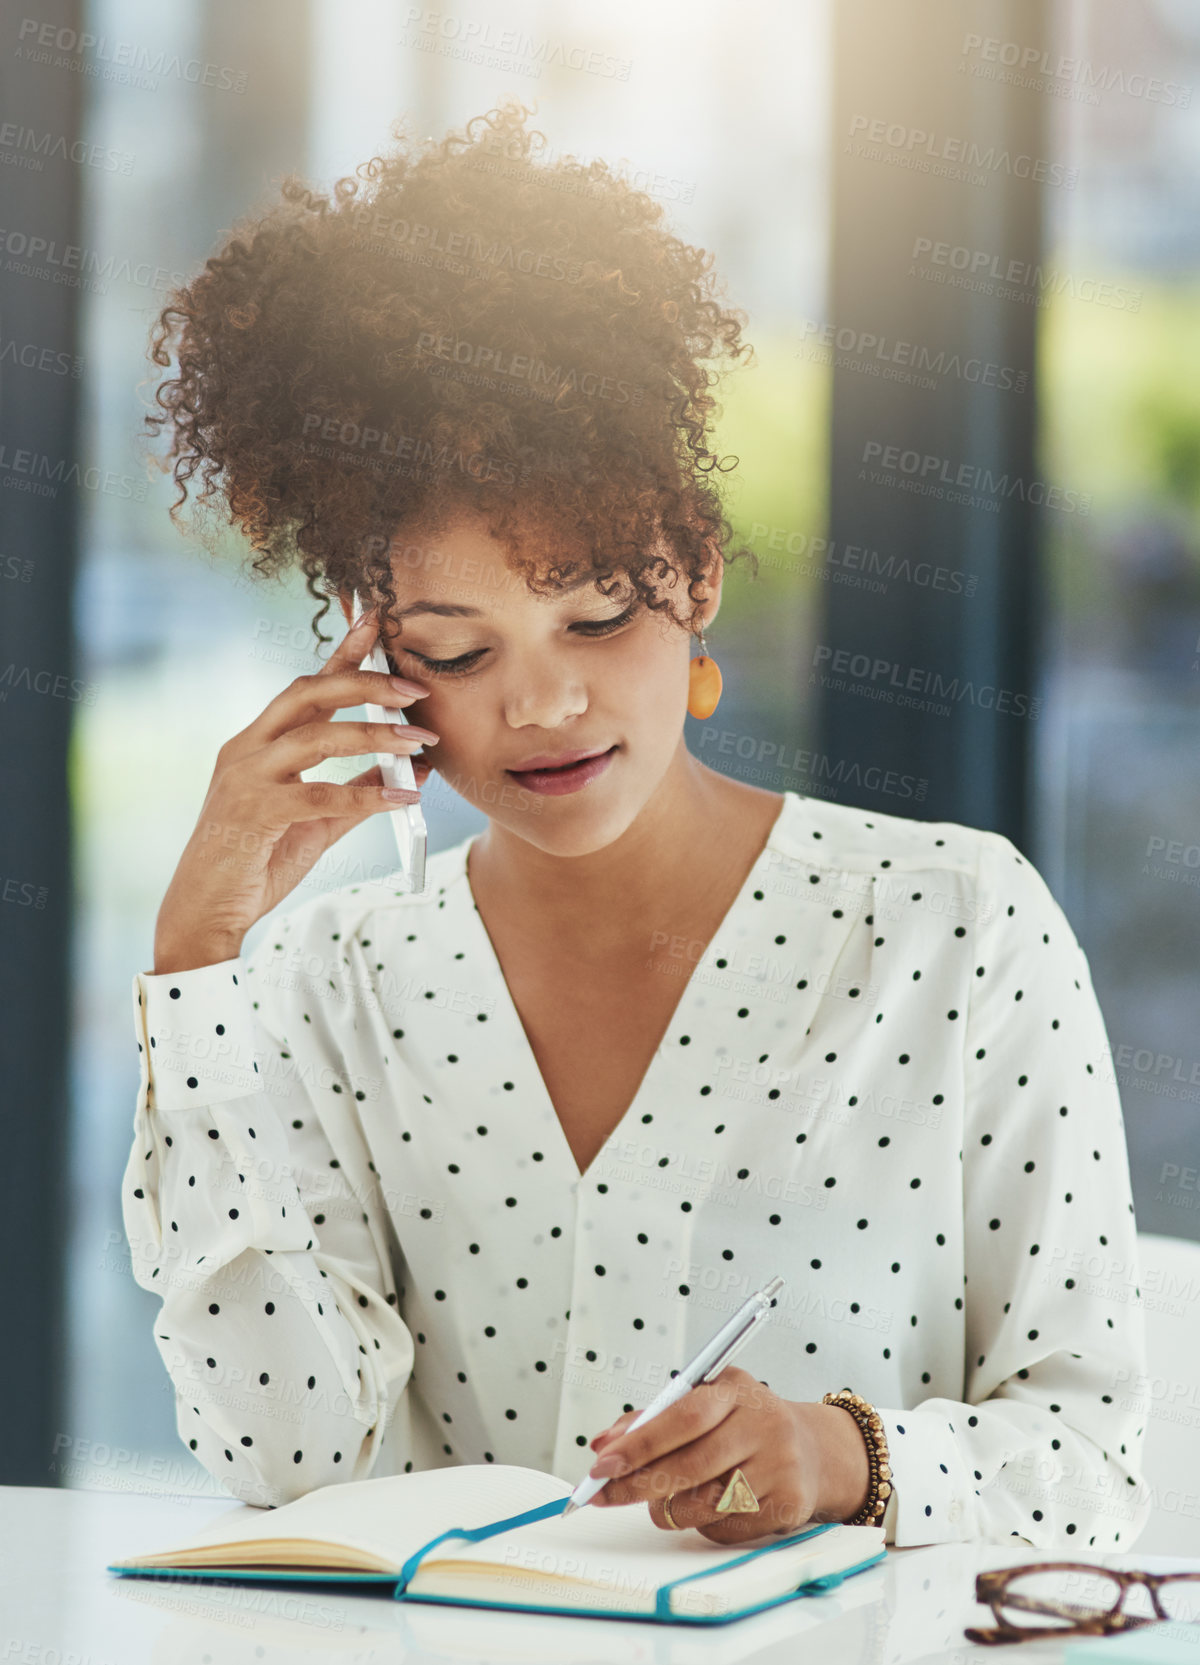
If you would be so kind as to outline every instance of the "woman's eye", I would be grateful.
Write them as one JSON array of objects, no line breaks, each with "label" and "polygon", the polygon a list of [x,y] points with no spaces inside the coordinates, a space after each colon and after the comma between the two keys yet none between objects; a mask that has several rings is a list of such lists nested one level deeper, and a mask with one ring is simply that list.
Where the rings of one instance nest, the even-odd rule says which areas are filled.
[{"label": "woman's eye", "polygon": [[636,601],[628,606],[621,614],[607,620],[591,621],[584,621],[573,627],[592,635],[603,635],[618,628],[632,619],[638,605]]},{"label": "woman's eye", "polygon": [[[422,668],[443,675],[463,674],[472,670],[488,650],[478,649],[451,659],[442,660],[430,658],[409,648],[410,655],[418,661]],[[639,604],[635,601],[621,613],[607,620],[580,621],[569,627],[593,637],[604,635],[616,630],[631,620]]]},{"label": "woman's eye", "polygon": [[412,656],[419,661],[422,667],[440,674],[459,674],[473,669],[476,662],[483,654],[485,650],[479,649],[450,660],[440,660],[432,659],[411,650]]}]

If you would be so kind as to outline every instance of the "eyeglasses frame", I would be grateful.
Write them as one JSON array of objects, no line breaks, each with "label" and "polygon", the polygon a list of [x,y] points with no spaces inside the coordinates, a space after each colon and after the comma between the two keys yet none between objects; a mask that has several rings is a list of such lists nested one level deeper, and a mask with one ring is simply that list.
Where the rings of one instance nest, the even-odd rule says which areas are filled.
[{"label": "eyeglasses frame", "polygon": [[[1104,1635],[1134,1629],[1157,1621],[1151,1617],[1126,1614],[1122,1611],[1129,1589],[1141,1585],[1147,1587],[1157,1620],[1169,1620],[1157,1593],[1162,1584],[1181,1581],[1200,1582],[1200,1571],[1156,1573],[1110,1568],[1090,1563],[1064,1562],[1041,1562],[985,1571],[976,1576],[976,1600],[991,1607],[996,1621],[996,1628],[967,1627],[964,1633],[968,1640],[985,1645],[1077,1635]],[[1007,1585],[1014,1579],[1031,1573],[1064,1571],[1106,1576],[1119,1582],[1119,1594],[1112,1608],[1103,1614],[1081,1617],[1071,1603],[1057,1603],[1006,1594]],[[1019,1626],[1005,1619],[1001,1610],[1005,1606],[1035,1613],[1052,1614],[1072,1622],[1045,1627]]]}]

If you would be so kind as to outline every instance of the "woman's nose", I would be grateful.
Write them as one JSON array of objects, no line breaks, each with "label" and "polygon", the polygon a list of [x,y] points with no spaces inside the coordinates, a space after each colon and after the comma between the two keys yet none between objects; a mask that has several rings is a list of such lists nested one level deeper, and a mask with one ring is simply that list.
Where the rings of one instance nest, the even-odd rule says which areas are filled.
[{"label": "woman's nose", "polygon": [[513,668],[512,680],[504,695],[505,717],[510,726],[554,729],[565,721],[586,711],[588,703],[586,690],[576,676],[560,667],[556,670],[552,663],[542,663]]}]

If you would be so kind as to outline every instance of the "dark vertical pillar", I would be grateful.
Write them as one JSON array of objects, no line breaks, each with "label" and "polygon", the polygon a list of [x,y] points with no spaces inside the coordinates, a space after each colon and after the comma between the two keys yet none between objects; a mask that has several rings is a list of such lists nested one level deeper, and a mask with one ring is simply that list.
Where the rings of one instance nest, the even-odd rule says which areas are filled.
[{"label": "dark vertical pillar", "polygon": [[1061,157],[1047,155],[1046,93],[1020,84],[1022,64],[1006,65],[1015,44],[1027,67],[1044,46],[1045,17],[1035,0],[983,0],[968,9],[926,2],[900,7],[887,0],[840,0],[834,9],[833,218],[828,323],[835,325],[831,449],[830,571],[814,687],[824,751],[847,762],[885,761],[895,772],[928,782],[920,807],[886,787],[856,795],[863,808],[985,826],[1028,848],[1027,764],[1037,715],[1038,537],[1045,516],[1071,508],[1047,505],[1036,458],[1035,337],[1043,192],[1071,188]]},{"label": "dark vertical pillar", "polygon": [[[0,1139],[3,1151],[4,1204],[0,1211],[0,1261],[4,1282],[0,1384],[0,1484],[45,1485],[47,1454],[62,1425],[64,1264],[72,894],[72,850],[68,786],[68,752],[74,716],[86,691],[79,680],[72,605],[77,560],[80,490],[68,477],[78,457],[79,385],[69,367],[77,350],[79,290],[59,280],[77,266],[81,236],[81,167],[47,154],[41,168],[5,165],[0,240]],[[84,77],[16,54],[27,44],[12,13],[0,55],[0,106],[7,122],[72,143],[80,133]],[[81,28],[81,5],[59,0],[38,12],[38,21],[69,31]]]}]

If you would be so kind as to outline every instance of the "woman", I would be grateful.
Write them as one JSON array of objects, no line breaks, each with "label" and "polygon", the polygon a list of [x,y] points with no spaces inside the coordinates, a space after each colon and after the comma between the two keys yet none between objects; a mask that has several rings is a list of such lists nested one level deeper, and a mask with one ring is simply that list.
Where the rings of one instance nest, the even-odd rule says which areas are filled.
[{"label": "woman", "polygon": [[[177,1391],[179,1432],[204,1465],[243,1500],[275,1506],[322,1484],[454,1462],[513,1462],[579,1481],[600,1455],[601,1508],[648,1500],[655,1524],[731,1543],[821,1520],[880,1520],[896,1545],[978,1538],[1125,1549],[1146,1517],[1139,1475],[1144,1349],[1121,1109],[1085,958],[1042,879],[1003,836],[758,790],[704,767],[683,745],[684,708],[705,714],[712,667],[688,655],[716,619],[730,529],[711,484],[709,360],[742,356],[739,319],[710,298],[709,257],[669,236],[654,205],[596,164],[538,167],[519,111],[507,107],[412,158],[377,159],[327,201],[289,182],[283,207],[241,231],[162,315],[154,361],[177,336],[178,375],[158,391],[182,503],[196,470],[252,541],[261,573],[299,562],[315,599],[337,597],[351,630],[316,676],[299,677],[221,749],[205,805],[158,915],[153,970],[133,980],[142,1084],[122,1199],[137,1281],[164,1297],[153,1333]],[[376,765],[342,785],[301,779],[323,759],[421,746],[417,783],[437,777],[488,815],[487,832],[432,857],[422,895],[388,882],[349,885],[291,907],[249,957],[243,939],[345,831],[390,808]],[[749,1294],[777,1272],[786,1286],[743,1360],[632,1435],[631,1418]],[[330,720],[367,700],[414,708],[412,728]],[[379,637],[399,676],[358,669]]]}]

